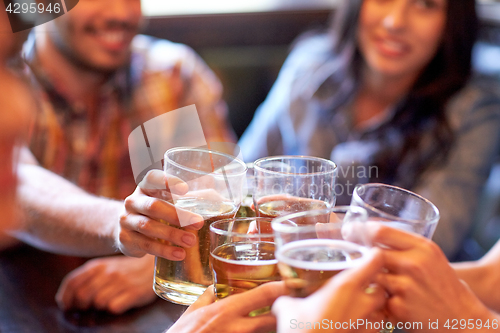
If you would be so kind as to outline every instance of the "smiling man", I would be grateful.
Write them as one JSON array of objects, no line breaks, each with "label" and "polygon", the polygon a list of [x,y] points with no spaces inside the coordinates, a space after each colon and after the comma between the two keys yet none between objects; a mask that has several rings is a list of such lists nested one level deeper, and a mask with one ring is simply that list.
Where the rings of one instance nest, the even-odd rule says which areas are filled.
[{"label": "smiling man", "polygon": [[[221,99],[222,86],[213,73],[191,49],[182,45],[138,35],[142,21],[140,0],[80,0],[79,4],[70,12],[36,29],[25,44],[24,55],[29,66],[32,83],[38,88],[40,107],[33,121],[28,149],[23,150],[19,174],[19,195],[23,213],[22,225],[15,237],[46,250],[86,256],[100,255],[114,252],[116,236],[115,228],[124,209],[122,200],[136,188],[128,153],[127,141],[130,131],[153,117],[195,103],[207,141],[233,141],[233,135],[226,122],[226,105]],[[152,290],[154,258],[149,256],[139,259],[114,256],[92,260],[67,276],[60,288],[57,299],[62,308],[83,308],[94,307],[119,314],[132,307],[145,304],[156,298]],[[179,239],[186,234],[191,242],[172,241],[179,246],[192,246],[192,235],[176,229],[170,233]]]}]

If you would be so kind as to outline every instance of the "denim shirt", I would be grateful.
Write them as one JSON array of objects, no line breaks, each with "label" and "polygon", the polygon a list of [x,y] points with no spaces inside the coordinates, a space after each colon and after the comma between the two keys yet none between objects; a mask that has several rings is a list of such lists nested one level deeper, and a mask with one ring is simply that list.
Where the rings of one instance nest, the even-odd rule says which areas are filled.
[{"label": "denim shirt", "polygon": [[[273,87],[265,101],[258,109],[251,123],[240,140],[239,144],[245,160],[249,162],[261,157],[277,155],[307,155],[333,159],[339,167],[338,182],[336,186],[337,204],[348,204],[355,183],[378,181],[406,187],[431,200],[440,210],[441,218],[433,239],[451,259],[460,248],[464,239],[470,230],[479,196],[497,152],[500,139],[500,90],[495,82],[481,77],[471,79],[467,86],[450,99],[446,107],[447,116],[455,137],[455,141],[445,163],[429,168],[417,178],[416,165],[410,161],[398,166],[399,179],[379,177],[377,168],[370,168],[374,155],[381,151],[398,152],[405,134],[397,128],[382,126],[392,119],[394,113],[389,110],[384,117],[359,129],[351,125],[349,99],[355,86],[353,80],[337,80],[338,75],[343,70],[338,59],[331,56],[328,37],[319,35],[299,42],[287,58]],[[423,137],[428,147],[432,145],[432,137]],[[405,186],[405,177],[413,180],[410,186]]]}]

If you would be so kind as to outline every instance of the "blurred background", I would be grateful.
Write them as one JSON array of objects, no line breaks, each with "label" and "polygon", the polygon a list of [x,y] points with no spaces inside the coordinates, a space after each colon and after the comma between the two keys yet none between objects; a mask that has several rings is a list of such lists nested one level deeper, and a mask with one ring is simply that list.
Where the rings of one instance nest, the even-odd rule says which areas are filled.
[{"label": "blurred background", "polygon": [[[213,0],[209,1],[201,0],[142,0],[143,12],[148,18],[145,34],[187,44],[196,50],[220,78],[226,91],[224,97],[229,107],[231,122],[238,136],[242,134],[259,104],[263,101],[272,85],[295,37],[308,30],[323,29],[330,23],[331,15],[339,4],[339,0]],[[483,72],[495,72],[500,78],[500,0],[478,1],[478,8],[483,27],[481,34],[480,52],[476,52],[476,67]],[[490,45],[498,45],[491,49]]]},{"label": "blurred background", "polygon": [[[293,41],[300,34],[309,30],[321,30],[327,27],[335,10],[340,2],[336,0],[184,0],[142,0],[143,12],[149,20],[144,33],[150,35],[186,44],[194,49],[218,75],[224,86],[224,99],[228,103],[231,123],[239,138],[250,122],[257,107],[262,103],[274,82]],[[478,211],[474,233],[466,247],[461,259],[476,258],[492,246],[500,234],[500,157],[497,161],[483,194],[482,204]],[[477,8],[481,21],[481,33],[474,51],[474,68],[477,73],[497,76],[500,81],[500,0],[478,0]]]}]

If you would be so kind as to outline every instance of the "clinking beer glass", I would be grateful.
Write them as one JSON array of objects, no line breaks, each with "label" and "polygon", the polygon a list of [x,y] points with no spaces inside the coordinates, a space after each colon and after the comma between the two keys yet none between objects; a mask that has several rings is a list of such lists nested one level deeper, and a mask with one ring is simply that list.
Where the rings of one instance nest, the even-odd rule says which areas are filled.
[{"label": "clinking beer glass", "polygon": [[316,157],[302,156],[275,156],[260,159],[254,162],[254,174],[255,180],[253,192],[254,205],[257,216],[268,217],[275,217],[297,212],[334,207],[335,201],[334,185],[338,167],[332,161]]},{"label": "clinking beer glass", "polygon": [[271,226],[272,219],[260,217],[251,217],[249,218],[236,218],[216,221],[210,225],[211,251],[210,262],[213,270],[215,294],[218,299],[247,291],[267,282],[280,280],[275,253],[274,237]]},{"label": "clinking beer glass", "polygon": [[[438,208],[431,202],[425,198],[413,192],[394,186],[383,184],[372,183],[357,186],[354,191],[351,201],[351,206],[362,207],[367,211],[368,217],[368,221],[372,224],[382,224],[414,233],[419,234],[427,238],[431,239],[440,217]],[[393,329],[385,329],[379,333],[391,333]]]},{"label": "clinking beer glass", "polygon": [[277,251],[276,256],[280,273],[289,294],[294,297],[306,297],[316,291],[329,279],[343,270],[358,265],[368,249],[361,244],[363,237],[357,238],[357,244],[344,238],[346,234],[345,228],[355,224],[357,230],[364,225],[367,219],[367,212],[361,207],[340,206],[329,209],[306,211],[283,216],[275,219],[272,223]]},{"label": "clinking beer glass", "polygon": [[187,210],[202,216],[205,222],[203,227],[199,230],[184,229],[196,235],[197,241],[195,246],[185,249],[186,253],[185,259],[179,262],[157,257],[155,263],[154,289],[157,295],[172,302],[185,305],[190,305],[199,297],[212,282],[212,274],[209,264],[210,244],[209,225],[214,221],[234,217],[245,194],[246,186],[246,175],[247,167],[241,160],[233,156],[209,149],[199,148],[180,148],[169,149],[165,154],[164,161],[165,174],[173,176],[187,183],[189,190],[185,195],[176,195],[172,193],[172,202],[175,206],[181,227],[188,226],[191,222],[184,217]]}]

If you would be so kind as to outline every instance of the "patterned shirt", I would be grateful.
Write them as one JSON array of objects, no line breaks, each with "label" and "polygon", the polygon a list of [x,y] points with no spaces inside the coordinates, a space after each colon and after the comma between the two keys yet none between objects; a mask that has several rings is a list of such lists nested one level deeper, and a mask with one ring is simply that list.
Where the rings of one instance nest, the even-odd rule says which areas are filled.
[{"label": "patterned shirt", "polygon": [[195,103],[207,142],[212,141],[234,141],[233,135],[226,122],[227,105],[221,100],[222,86],[214,74],[195,52],[186,46],[141,35],[136,36],[132,43],[132,54],[130,63],[113,74],[99,92],[97,106],[92,113],[82,105],[68,98],[64,87],[46,73],[37,59],[34,34],[26,42],[24,49],[24,56],[30,68],[30,76],[40,95],[40,107],[36,114],[30,134],[29,147],[41,166],[58,174],[91,193],[106,197],[122,199],[131,194],[136,186],[130,163],[127,138],[132,130],[146,121],[164,113]]}]

